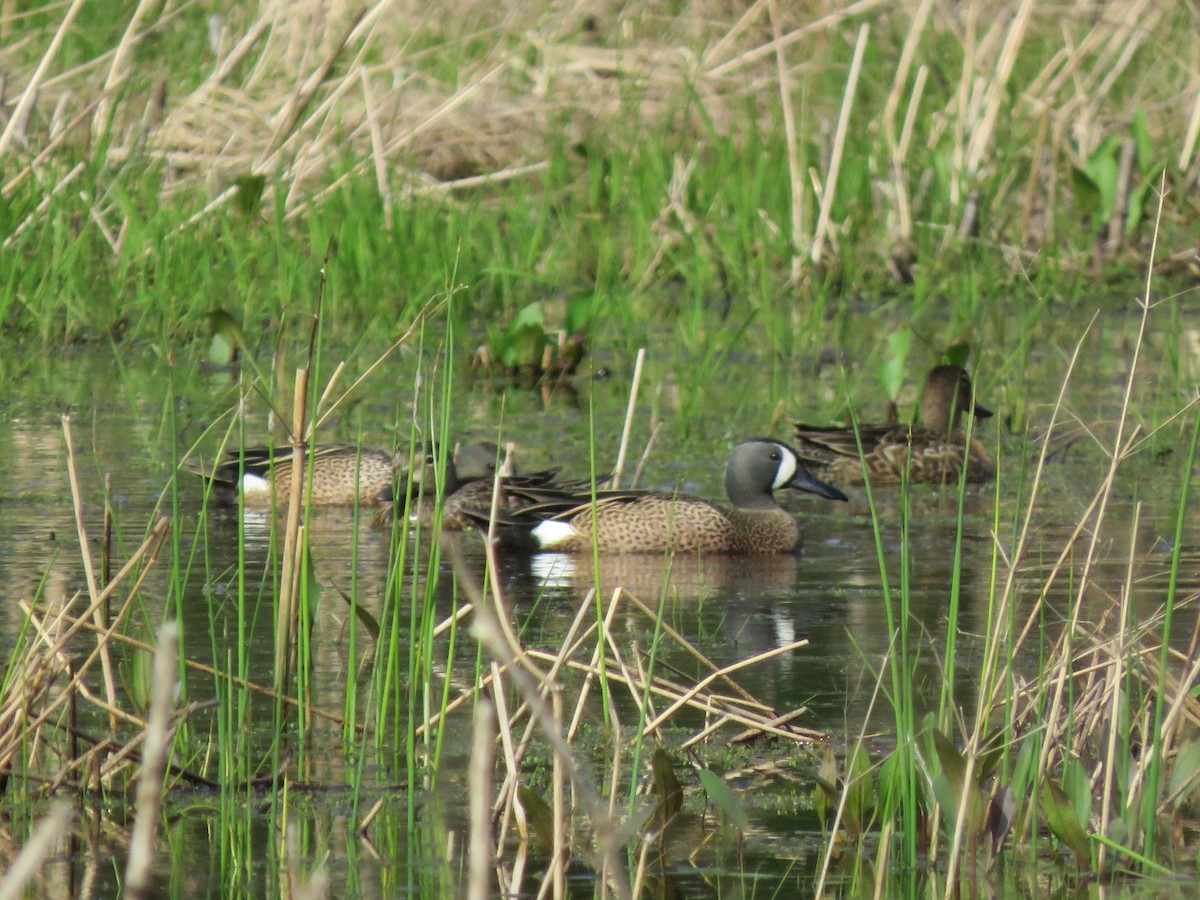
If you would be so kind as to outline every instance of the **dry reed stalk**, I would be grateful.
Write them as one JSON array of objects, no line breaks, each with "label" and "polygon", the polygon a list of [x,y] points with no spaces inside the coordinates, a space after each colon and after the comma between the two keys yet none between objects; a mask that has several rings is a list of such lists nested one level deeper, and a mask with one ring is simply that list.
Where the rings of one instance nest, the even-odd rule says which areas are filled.
[{"label": "dry reed stalk", "polygon": [[[1118,733],[1120,728],[1109,728],[1108,742],[1104,754],[1105,761],[1101,797],[1099,834],[1110,835],[1110,819],[1115,776],[1118,770]],[[1135,580],[1134,561],[1137,557],[1136,543],[1142,503],[1135,504],[1133,519],[1130,526],[1130,542],[1124,589],[1121,593],[1117,625],[1119,633],[1124,623],[1130,621],[1130,608]],[[1107,683],[1105,688],[1110,700],[1108,707],[1109,722],[1120,722],[1120,701],[1125,673],[1125,655],[1119,651],[1112,654],[1112,665],[1105,668]],[[1106,871],[1107,844],[1101,841],[1097,857],[1097,871]]]},{"label": "dry reed stalk", "polygon": [[113,53],[112,61],[103,85],[101,96],[105,98],[97,106],[92,122],[92,130],[94,134],[99,134],[104,130],[110,111],[108,99],[114,90],[126,77],[126,67],[134,46],[145,33],[138,34],[138,29],[143,19],[148,16],[152,6],[157,5],[158,0],[139,0],[137,5]]},{"label": "dry reed stalk", "polygon": [[[587,628],[582,637],[577,637],[584,621],[592,609],[593,591],[589,591],[583,602],[579,606],[572,622],[560,643],[560,649],[552,661],[547,671],[547,684],[557,683],[561,671],[569,659],[596,628],[594,622]],[[503,805],[504,813],[501,818],[502,825],[499,840],[503,840],[512,806],[516,798],[518,771],[513,765],[497,797],[497,807]],[[535,724],[531,719],[527,724],[518,749],[513,757],[514,763],[522,759],[533,738]],[[506,720],[512,722],[527,711],[527,704],[523,703],[513,716]]]},{"label": "dry reed stalk", "polygon": [[[430,299],[415,317],[403,334],[394,342],[334,401],[322,411],[318,411],[315,423],[312,427],[310,435],[315,435],[341,405],[400,347],[407,343],[434,314],[440,311],[443,306],[448,304],[451,295],[461,289],[453,287],[444,295]],[[322,398],[322,403],[329,391]]]},{"label": "dry reed stalk", "polygon": [[[771,720],[779,717],[770,709],[765,713],[738,706],[735,698],[703,692],[698,693],[690,687],[668,685],[659,680],[648,686],[637,685],[639,691],[647,689],[674,705],[673,713],[686,706],[707,716],[722,716],[726,725],[737,726],[800,743],[828,742],[828,736],[817,732],[782,728],[771,725]],[[566,663],[566,667],[595,678],[602,673],[596,668],[580,661],[571,660]],[[553,654],[529,649],[530,658],[551,662],[557,659]],[[624,680],[619,670],[614,668],[604,674],[609,680],[620,683]]]},{"label": "dry reed stalk", "polygon": [[0,248],[7,249],[14,244],[35,221],[49,208],[55,197],[85,171],[85,163],[79,162],[71,170],[54,184],[48,191],[32,212],[27,215],[4,241],[0,244]]},{"label": "dry reed stalk", "polygon": [[[598,668],[603,649],[602,643],[610,643],[601,635],[599,635],[593,648],[589,664],[585,668],[587,674],[581,687],[572,717],[566,732],[566,740],[571,741],[575,737],[585,714],[587,701],[594,679],[604,673]],[[617,587],[614,591],[606,608],[603,619],[597,623],[597,629],[605,634],[609,632],[619,604],[623,589]]]},{"label": "dry reed stalk", "polygon": [[62,801],[54,804],[47,815],[40,820],[30,837],[21,848],[20,852],[0,880],[0,900],[14,900],[25,895],[26,886],[35,878],[44,862],[62,843],[74,819],[74,812],[70,802]]},{"label": "dry reed stalk", "polygon": [[822,188],[817,223],[813,236],[810,257],[812,264],[818,264],[822,259],[825,243],[830,235],[830,218],[844,151],[850,116],[870,29],[869,25],[864,23],[860,28],[838,118],[828,172]]},{"label": "dry reed stalk", "polygon": [[[65,446],[67,451],[67,467],[71,489],[76,527],[89,596],[94,606],[95,623],[100,629],[105,627],[103,609],[98,599],[101,593],[95,574],[86,525],[84,521],[82,493],[79,486],[69,414],[63,414],[62,419]],[[105,690],[109,704],[116,707],[116,692],[112,661],[107,651],[107,644],[101,643],[101,665]],[[111,730],[116,731],[116,717],[110,717]]]},{"label": "dry reed stalk", "polygon": [[506,666],[512,683],[529,705],[531,717],[536,721],[554,756],[560,760],[577,797],[587,813],[592,827],[597,855],[602,861],[601,867],[608,875],[607,884],[619,898],[631,898],[631,893],[626,874],[620,864],[619,847],[615,839],[618,833],[618,823],[609,816],[586,770],[577,764],[562,733],[563,724],[543,698],[542,691],[546,685],[545,679],[535,679],[528,668],[534,666],[523,650],[524,662],[515,654],[509,642],[510,628],[506,629],[498,620],[495,608],[503,608],[501,599],[497,596],[497,568],[494,546],[485,546],[488,583],[495,597],[494,605],[487,603],[466,571],[461,558],[452,547],[448,549],[465,591],[475,604],[477,612],[473,632],[496,662]]},{"label": "dry reed stalk", "polygon": [[307,447],[305,439],[305,428],[307,409],[308,368],[300,368],[296,370],[290,431],[292,448],[292,460],[281,566],[280,585],[277,607],[274,666],[274,686],[277,693],[282,694],[291,674],[298,626],[298,590],[304,544],[302,539],[300,517],[307,465]]},{"label": "dry reed stalk", "polygon": [[[108,97],[108,93],[101,93],[89,101],[75,116],[70,122],[61,127],[46,145],[7,182],[0,189],[0,197],[8,198],[22,184],[36,172],[42,165],[75,131],[83,123],[88,119],[102,100]],[[15,231],[9,240],[17,234]],[[5,246],[9,243],[6,239]]]},{"label": "dry reed stalk", "polygon": [[47,71],[58,52],[66,35],[83,4],[84,0],[73,0],[34,72],[31,76],[9,118],[6,126],[0,137],[0,158],[5,157],[13,140],[19,136],[17,132],[22,132],[32,112],[37,95]]},{"label": "dry reed stalk", "polygon": [[983,114],[979,121],[972,123],[965,162],[967,176],[972,179],[976,177],[987,149],[991,145],[993,133],[1001,104],[1006,96],[1014,64],[1024,39],[1036,0],[1023,0],[1008,30],[995,70],[989,82]]},{"label": "dry reed stalk", "polygon": [[512,794],[504,805],[504,819],[497,842],[502,842],[505,835],[510,815],[516,825],[518,833],[523,840],[528,840],[529,830],[524,804],[517,802],[516,786],[520,776],[520,762],[522,755],[515,747],[512,740],[513,717],[508,712],[504,688],[500,678],[502,671],[507,671],[507,667],[499,665],[495,660],[490,663],[492,692],[499,722],[503,723],[498,732],[507,772],[505,782],[495,799],[494,806],[498,808],[510,783],[512,787]]},{"label": "dry reed stalk", "polygon": [[158,647],[153,664],[154,679],[138,784],[134,825],[125,873],[125,896],[137,898],[149,896],[151,870],[163,788],[163,779],[169,747],[168,724],[177,675],[176,653],[178,640],[178,624],[170,620],[159,629]]},{"label": "dry reed stalk", "polygon": [[812,236],[804,233],[804,187],[799,155],[798,136],[792,99],[792,88],[783,45],[777,0],[768,0],[768,11],[775,47],[776,72],[787,147],[788,175],[790,195],[791,242],[792,252],[790,282],[797,283],[800,279],[802,260],[806,250],[811,246]]},{"label": "dry reed stalk", "polygon": [[[507,60],[493,67],[478,78],[457,91],[438,106],[422,121],[401,133],[387,145],[387,155],[394,157],[415,139],[461,106],[484,86],[509,68],[511,61]],[[318,204],[328,195],[341,188],[347,180],[361,176],[367,169],[369,161],[360,161],[310,198],[289,209],[284,219],[288,221],[308,211],[313,204]]]},{"label": "dry reed stalk", "polygon": [[491,896],[493,847],[491,838],[492,826],[489,800],[494,790],[495,744],[497,727],[495,707],[485,699],[478,703],[475,709],[472,751],[468,772],[470,831],[468,854],[468,900],[485,900]]},{"label": "dry reed stalk", "polygon": [[623,472],[630,434],[637,401],[637,396],[643,370],[647,350],[643,346],[637,352],[624,423],[616,463],[610,478],[611,486],[618,489],[620,485],[620,478]]},{"label": "dry reed stalk", "polygon": [[366,121],[370,138],[371,156],[374,165],[376,186],[383,203],[384,228],[389,231],[394,227],[394,204],[388,174],[388,169],[384,153],[382,127],[380,123],[378,105],[373,95],[369,78],[364,67],[360,72]]},{"label": "dry reed stalk", "polygon": [[719,78],[770,55],[799,41],[811,34],[828,29],[847,19],[866,13],[883,4],[883,0],[860,0],[842,9],[835,11],[791,32],[779,39],[775,39],[750,51],[744,53],[708,70],[705,74],[708,78]]},{"label": "dry reed stalk", "polygon": [[[300,705],[300,699],[288,694],[280,695],[270,687],[224,671],[210,665],[190,659],[184,659],[183,664],[188,670],[209,676],[236,687],[281,702],[286,705],[295,706]],[[156,648],[151,644],[110,629],[103,632],[106,640],[110,640],[141,651],[153,653]],[[345,725],[345,720],[342,714],[314,706],[309,709],[313,716],[324,719],[332,724]],[[93,623],[68,616],[64,620],[77,623],[82,630],[95,633],[97,629]],[[356,730],[362,730],[363,726],[355,725]]]},{"label": "dry reed stalk", "polygon": [[1190,171],[1195,154],[1197,144],[1200,139],[1200,79],[1193,85],[1194,97],[1185,136],[1178,159],[1177,166],[1179,171],[1185,175]]}]

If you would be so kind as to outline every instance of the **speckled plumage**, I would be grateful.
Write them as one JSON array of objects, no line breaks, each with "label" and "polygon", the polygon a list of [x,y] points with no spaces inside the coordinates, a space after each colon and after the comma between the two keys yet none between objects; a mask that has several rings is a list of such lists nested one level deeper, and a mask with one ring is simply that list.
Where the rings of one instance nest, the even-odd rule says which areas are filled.
[{"label": "speckled plumage", "polygon": [[726,468],[726,491],[733,506],[730,510],[703,499],[651,491],[598,491],[594,504],[586,493],[570,494],[515,513],[515,518],[526,518],[528,527],[543,549],[564,552],[589,552],[594,545],[601,553],[631,553],[698,552],[741,554],[776,553],[793,551],[799,540],[799,528],[794,517],[776,505],[772,491],[785,487],[808,491],[830,499],[846,500],[842,493],[816,479],[801,465],[791,447],[769,439],[740,442],[732,452]]},{"label": "speckled plumage", "polygon": [[822,477],[836,484],[862,484],[864,459],[872,483],[895,484],[907,476],[911,482],[956,483],[965,464],[967,482],[983,482],[995,476],[994,462],[981,443],[973,438],[968,444],[961,427],[962,415],[970,412],[977,418],[989,418],[993,413],[974,401],[970,378],[959,366],[941,365],[931,371],[925,383],[920,404],[921,425],[860,425],[858,431],[862,447],[861,459],[853,427],[817,427],[801,424],[796,425],[797,451],[801,459]]},{"label": "speckled plumage", "polygon": [[[316,506],[378,504],[390,496],[396,470],[395,458],[383,452],[346,445],[332,445],[315,449],[306,459],[313,472],[305,472],[306,480],[311,475],[311,495],[307,501]],[[274,448],[249,448],[239,453],[231,453],[210,469],[195,461],[188,464],[189,469],[212,483],[214,496],[220,504],[237,504],[239,493],[248,507],[286,506],[291,488],[293,451],[289,446]]]},{"label": "speckled plumage", "polygon": [[[460,445],[453,459],[446,460],[441,523],[442,529],[455,531],[477,526],[486,521],[492,507],[492,493],[498,464],[503,461],[496,443],[481,441]],[[546,491],[556,492],[564,487],[577,487],[572,483],[561,486],[556,480],[557,470],[550,469],[524,474],[502,474],[500,479],[501,497],[498,509],[503,523],[505,510],[538,502]],[[431,451],[414,471],[408,508],[417,510],[416,519],[426,527],[433,526],[436,508],[436,491],[433,478],[436,471],[436,454]],[[375,524],[386,527],[393,522],[395,511],[393,503],[387,503],[376,516]],[[425,486],[418,504],[414,507],[419,485],[424,481]],[[398,483],[406,481],[403,472]]]}]

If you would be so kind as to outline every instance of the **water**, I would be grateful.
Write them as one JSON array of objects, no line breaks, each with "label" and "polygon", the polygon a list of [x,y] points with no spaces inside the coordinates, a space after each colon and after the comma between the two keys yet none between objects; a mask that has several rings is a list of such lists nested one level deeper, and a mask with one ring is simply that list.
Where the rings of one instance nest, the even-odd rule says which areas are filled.
[{"label": "water", "polygon": [[[199,482],[183,474],[173,484],[174,464],[195,440],[211,454],[225,429],[238,392],[229,374],[170,365],[157,355],[96,350],[49,358],[40,373],[12,386],[0,437],[0,598],[4,600],[0,644],[11,649],[23,624],[22,598],[52,609],[87,588],[73,513],[61,412],[69,407],[90,555],[99,569],[106,477],[112,478],[114,569],[126,560],[160,514],[173,517],[172,537],[131,613],[129,631],[148,639],[163,616],[179,616],[187,658],[223,668],[236,665],[239,631],[244,635],[246,678],[270,685],[278,531],[270,517],[204,510]],[[600,561],[509,555],[501,560],[500,587],[526,647],[554,652],[599,578],[602,606],[619,586],[641,598],[713,665],[724,666],[805,639],[808,644],[736,674],[747,694],[781,712],[806,707],[796,723],[849,742],[862,730],[888,733],[891,711],[877,696],[876,677],[895,645],[881,603],[883,586],[868,505],[860,489],[843,505],[807,496],[781,498],[802,520],[803,551],[769,559],[676,558],[668,575],[661,559],[628,557]],[[458,882],[457,848],[466,840],[463,795],[471,729],[468,710],[447,722],[437,785],[415,791],[418,827],[407,831],[407,775],[401,741],[390,725],[361,761],[345,752],[340,727],[317,716],[308,743],[285,761],[295,782],[286,808],[271,807],[263,789],[251,787],[224,798],[204,781],[181,781],[169,800],[157,875],[163,888],[213,894],[234,887],[261,894],[295,864],[300,875],[320,859],[339,896],[441,890]],[[315,513],[308,524],[318,609],[313,624],[312,704],[336,716],[343,716],[348,682],[361,708],[370,704],[370,666],[386,664],[365,621],[384,618],[395,597],[405,604],[397,621],[408,627],[413,588],[394,591],[389,580],[390,534],[342,509]],[[749,398],[728,385],[755,383],[761,360],[729,360],[728,382],[681,386],[666,370],[650,374],[634,432],[634,457],[660,423],[640,484],[720,497],[723,456],[736,439],[765,431],[762,409],[786,407],[799,373],[776,378],[782,397]],[[558,464],[571,476],[588,472],[589,434],[594,434],[600,471],[612,465],[629,383],[619,375],[569,393],[533,392],[462,380],[453,393],[453,432],[460,439],[493,438],[501,421],[529,470]],[[695,803],[673,839],[662,875],[684,895],[704,894],[729,873],[755,871],[782,884],[806,884],[822,844],[808,799],[812,777],[773,772],[730,779],[747,797],[753,827],[737,867],[728,846],[705,844]],[[1118,594],[1132,559],[1138,586],[1134,609],[1145,614],[1162,601],[1175,513],[1178,463],[1146,456],[1127,464],[1099,537],[1103,550],[1085,610],[1099,618]],[[975,708],[974,661],[981,652],[992,592],[993,555],[1013,552],[1033,449],[1018,438],[1005,438],[999,514],[993,485],[971,487],[966,501],[955,700],[965,711]],[[924,632],[915,678],[922,709],[937,708],[956,533],[956,509],[949,491],[918,486],[911,497],[909,590],[914,634]],[[1019,582],[1019,609],[1029,606],[1099,483],[1107,461],[1085,441],[1047,471]],[[322,437],[383,448],[430,418],[424,400],[413,414],[413,362],[405,358],[378,376],[383,388],[346,406]],[[119,860],[125,827],[98,817],[46,872],[45,894],[67,882],[75,891],[104,897],[116,890],[121,864],[96,864],[97,840]],[[483,546],[468,535],[444,559],[427,604],[442,620],[467,600],[465,584],[483,579]],[[452,652],[440,637],[431,669],[457,693],[471,687],[478,646],[464,627]],[[624,602],[611,629],[627,664],[636,666],[656,637],[654,620]],[[877,495],[890,589],[900,590],[901,519],[895,490]],[[254,726],[237,740],[266,778],[274,735],[269,701],[256,699]],[[1115,408],[1121,381],[1109,373],[1075,391],[1076,404],[1104,417]],[[656,665],[682,680],[702,678],[709,669],[681,645],[667,640]],[[705,725],[703,714],[683,711],[673,722],[668,747]],[[618,690],[614,708],[628,739],[637,717],[637,698]],[[265,440],[266,408],[251,396],[247,442]],[[212,710],[194,713],[194,749],[219,729]],[[1049,609],[1064,611],[1077,582],[1064,574],[1050,592]],[[181,768],[216,779],[216,762],[182,752]],[[214,696],[212,679],[192,675],[187,699],[200,704]],[[384,809],[365,839],[356,836],[356,824],[378,798]],[[137,681],[137,653],[125,651],[120,675],[124,690]],[[587,896],[595,884],[585,867],[576,867],[572,890]],[[603,720],[593,702],[583,722],[599,734]],[[693,799],[696,784],[681,756],[676,762]],[[1189,519],[1184,543],[1195,560],[1196,526]],[[1194,590],[1198,577],[1192,565],[1183,572],[1185,589]],[[603,773],[604,741],[597,736],[594,762]],[[249,601],[241,616],[236,602],[242,582]],[[505,844],[504,866],[514,866],[512,841]],[[826,374],[815,403],[833,390]],[[104,721],[89,721],[85,730],[102,734]],[[811,409],[780,418],[815,418]],[[177,578],[165,559],[180,558]],[[747,749],[749,772],[760,751]],[[699,420],[679,412],[703,408]]]}]

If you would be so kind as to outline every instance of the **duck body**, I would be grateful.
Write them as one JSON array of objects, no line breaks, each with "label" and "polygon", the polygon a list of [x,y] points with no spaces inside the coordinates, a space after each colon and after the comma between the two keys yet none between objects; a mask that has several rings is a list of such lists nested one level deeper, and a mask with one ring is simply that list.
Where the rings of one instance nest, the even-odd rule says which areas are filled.
[{"label": "duck body", "polygon": [[853,427],[823,427],[800,424],[795,425],[796,450],[802,461],[822,477],[836,484],[863,484],[865,469],[872,483],[897,484],[906,478],[912,482],[935,483],[956,483],[965,468],[967,482],[983,482],[995,477],[995,464],[982,443],[974,439],[968,440],[962,429],[962,416],[970,414],[979,419],[990,418],[992,413],[974,400],[969,376],[960,366],[941,365],[934,368],[926,379],[920,406],[921,425],[860,425],[856,432]]},{"label": "duck body", "polygon": [[[396,459],[388,454],[351,445],[331,445],[315,449],[304,458],[311,467],[311,494],[305,499],[314,506],[376,505],[385,502],[390,495],[396,474]],[[212,484],[214,498],[222,505],[236,505],[240,497],[248,508],[286,507],[290,493],[294,450],[289,445],[274,448],[256,447],[229,454],[209,469],[200,464],[189,462],[189,469]]]},{"label": "duck body", "polygon": [[799,542],[800,532],[795,518],[776,504],[773,494],[775,489],[790,488],[812,492],[829,499],[846,500],[845,494],[813,477],[789,446],[766,438],[739,443],[732,452],[726,468],[726,490],[733,508],[723,507],[704,499],[655,491],[611,490],[571,492],[515,512],[511,517],[526,522],[528,537],[539,550],[573,553],[589,552],[594,548],[602,554],[688,552],[739,554],[765,554],[791,552]]}]

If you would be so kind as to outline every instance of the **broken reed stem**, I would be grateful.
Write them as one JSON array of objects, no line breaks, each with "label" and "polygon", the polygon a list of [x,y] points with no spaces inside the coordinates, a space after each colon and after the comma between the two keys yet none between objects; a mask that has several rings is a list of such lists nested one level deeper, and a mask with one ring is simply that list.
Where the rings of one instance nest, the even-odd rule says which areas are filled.
[{"label": "broken reed stem", "polygon": [[143,744],[142,763],[138,780],[136,814],[125,875],[125,896],[136,898],[149,896],[150,880],[163,786],[163,777],[169,745],[168,727],[177,674],[176,654],[178,638],[178,623],[169,620],[159,630],[158,648],[154,660],[153,673],[154,677],[148,721]]},{"label": "broken reed stem", "polygon": [[470,839],[468,857],[468,900],[486,900],[492,896],[492,862],[493,856],[491,812],[491,799],[494,788],[495,762],[496,710],[492,703],[483,698],[476,706],[474,720],[474,739],[468,774],[470,821]]},{"label": "broken reed stem", "polygon": [[283,695],[289,677],[298,625],[298,603],[296,595],[301,564],[300,517],[307,458],[305,427],[307,404],[308,368],[296,369],[293,401],[291,435],[291,478],[289,489],[276,624],[275,647],[275,689],[278,694]]},{"label": "broken reed stem", "polygon": [[823,253],[825,240],[830,228],[831,213],[843,156],[851,111],[853,107],[853,101],[870,30],[869,24],[864,23],[860,28],[841,106],[828,173],[823,187],[817,225],[814,233],[810,257],[812,264],[820,263]]},{"label": "broken reed stem", "polygon": [[646,353],[645,347],[638,349],[635,365],[617,460],[610,481],[613,488],[619,488],[621,476],[625,461],[632,424]]},{"label": "broken reed stem", "polygon": [[[69,414],[63,414],[62,421],[67,453],[67,464],[81,557],[96,625],[102,629],[106,627],[100,601],[102,593],[98,585],[92,561],[87,529],[84,519],[82,495],[79,484]],[[112,662],[106,644],[100,646],[102,672],[108,703],[116,707],[116,693]],[[116,718],[110,715],[110,729],[115,732],[117,728]]]}]

